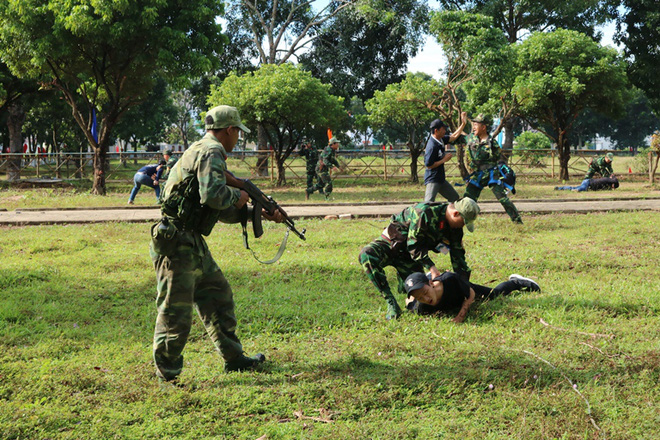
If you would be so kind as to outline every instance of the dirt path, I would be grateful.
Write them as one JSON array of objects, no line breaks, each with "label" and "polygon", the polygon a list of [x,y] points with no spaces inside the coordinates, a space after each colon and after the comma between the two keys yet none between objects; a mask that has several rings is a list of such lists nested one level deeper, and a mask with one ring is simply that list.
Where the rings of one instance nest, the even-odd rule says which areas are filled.
[{"label": "dirt path", "polygon": [[[98,208],[55,210],[30,210],[0,211],[0,225],[27,225],[110,222],[114,221],[125,222],[142,222],[153,221],[161,217],[158,207],[140,207],[130,208],[118,207],[116,208]],[[521,213],[550,213],[554,212],[575,213],[642,210],[647,211],[660,211],[660,199],[638,199],[634,200],[554,200],[550,201],[534,200],[516,200],[516,205]],[[292,218],[309,217],[324,217],[330,215],[349,215],[353,217],[385,217],[401,211],[412,203],[374,204],[330,204],[283,206]],[[493,200],[479,203],[483,213],[504,213],[502,206]]]}]

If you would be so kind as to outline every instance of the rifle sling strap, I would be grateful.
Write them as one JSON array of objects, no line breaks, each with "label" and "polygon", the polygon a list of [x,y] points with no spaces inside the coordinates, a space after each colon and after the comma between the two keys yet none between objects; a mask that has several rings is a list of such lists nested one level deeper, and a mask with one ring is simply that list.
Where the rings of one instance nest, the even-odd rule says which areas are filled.
[{"label": "rifle sling strap", "polygon": [[[247,226],[248,217],[247,208],[247,204],[242,208],[241,219],[241,223],[243,238],[243,242],[246,249],[250,250],[254,258],[259,262],[263,264],[272,264],[278,261],[281,257],[285,251],[288,238],[290,231],[287,227],[284,237],[276,254],[272,259],[265,261],[261,261],[256,255],[253,249],[249,248]],[[259,209],[259,215],[261,215],[261,209]]]}]

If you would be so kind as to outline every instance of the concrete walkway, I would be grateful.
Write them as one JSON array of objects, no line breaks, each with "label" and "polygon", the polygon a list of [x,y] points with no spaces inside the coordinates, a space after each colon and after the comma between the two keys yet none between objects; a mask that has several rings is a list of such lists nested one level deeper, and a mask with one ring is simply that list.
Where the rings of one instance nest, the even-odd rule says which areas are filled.
[{"label": "concrete walkway", "polygon": [[[51,224],[92,223],[117,221],[122,222],[143,222],[154,221],[160,217],[160,210],[156,207],[139,207],[132,207],[69,209],[17,209],[13,211],[0,211],[0,225],[28,225]],[[649,199],[573,200],[515,200],[516,205],[521,213],[576,213],[643,210],[648,211],[660,211],[660,198]],[[414,202],[383,204],[374,203],[354,204],[335,204],[293,205],[282,206],[292,218],[312,217],[324,217],[330,215],[360,217],[386,217],[399,212]],[[479,202],[482,213],[504,213],[502,206],[496,201]]]}]

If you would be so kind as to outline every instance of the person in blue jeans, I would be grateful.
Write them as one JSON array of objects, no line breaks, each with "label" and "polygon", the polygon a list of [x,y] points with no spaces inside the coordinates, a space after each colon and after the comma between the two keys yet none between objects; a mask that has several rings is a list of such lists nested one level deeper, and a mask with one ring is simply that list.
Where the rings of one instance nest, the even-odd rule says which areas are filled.
[{"label": "person in blue jeans", "polygon": [[612,176],[613,177],[594,178],[588,179],[584,179],[579,186],[558,186],[553,189],[558,190],[569,190],[576,191],[580,192],[589,190],[593,191],[600,190],[610,190],[615,189],[619,187],[619,182],[616,177]]},{"label": "person in blue jeans", "polygon": [[167,160],[161,159],[158,164],[147,165],[139,169],[137,173],[134,176],[134,186],[129,197],[128,204],[134,204],[134,200],[138,192],[142,185],[148,186],[154,189],[157,201],[158,203],[160,196],[160,188],[159,181],[164,171],[167,164]]}]

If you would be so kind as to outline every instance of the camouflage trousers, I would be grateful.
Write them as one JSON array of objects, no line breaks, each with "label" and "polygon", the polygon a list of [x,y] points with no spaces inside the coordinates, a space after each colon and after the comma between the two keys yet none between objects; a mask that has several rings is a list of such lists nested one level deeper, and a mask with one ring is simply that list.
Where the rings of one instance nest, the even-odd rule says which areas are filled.
[{"label": "camouflage trousers", "polygon": [[314,182],[317,177],[316,171],[314,166],[307,168],[306,173],[307,184],[306,187],[308,190],[310,193],[309,189],[310,189],[315,186]]},{"label": "camouflage trousers", "polygon": [[[508,198],[504,189],[500,184],[493,184],[489,187],[497,199],[502,205],[513,222],[520,222],[521,218],[519,213],[512,201]],[[488,185],[488,173],[486,173],[480,183],[482,186],[481,188],[471,183],[468,183],[464,196],[472,199],[477,202],[484,186]]]},{"label": "camouflage trousers", "polygon": [[415,272],[424,272],[424,268],[422,264],[414,260],[407,251],[394,251],[386,240],[376,239],[362,249],[359,255],[359,262],[368,278],[374,285],[385,299],[393,298],[384,269],[385,267],[390,266],[394,267],[397,273],[398,287],[398,293],[405,293],[404,285],[404,281],[407,276]]},{"label": "camouflage trousers", "polygon": [[166,380],[172,380],[180,374],[183,366],[183,351],[191,329],[193,307],[195,308],[217,350],[227,362],[241,355],[243,351],[241,343],[235,333],[237,322],[234,312],[233,293],[227,280],[213,259],[202,237],[198,234],[187,232],[178,232],[176,249],[171,256],[158,255],[154,250],[153,241],[150,250],[157,278],[157,315],[153,343],[153,355],[158,376]]},{"label": "camouflage trousers", "polygon": [[322,194],[328,196],[332,193],[333,189],[333,185],[332,180],[328,171],[318,171],[316,174],[317,182],[314,186],[308,187],[307,192],[311,194],[318,190]]}]

